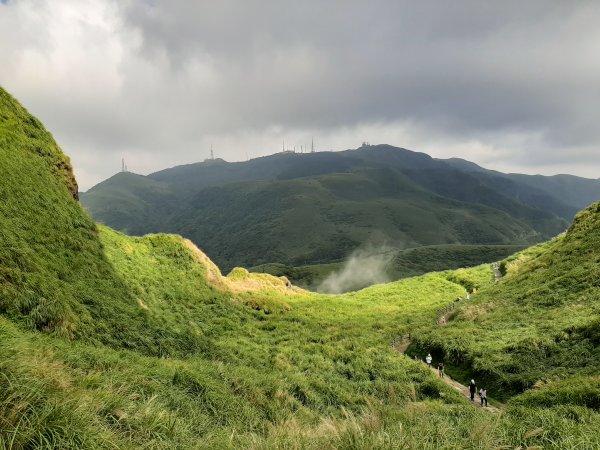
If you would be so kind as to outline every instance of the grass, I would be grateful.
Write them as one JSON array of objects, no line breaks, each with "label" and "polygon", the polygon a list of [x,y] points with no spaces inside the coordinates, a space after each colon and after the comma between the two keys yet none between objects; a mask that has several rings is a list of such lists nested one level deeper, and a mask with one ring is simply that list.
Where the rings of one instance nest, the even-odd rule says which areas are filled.
[{"label": "grass", "polygon": [[[237,269],[224,277],[202,252],[177,235],[155,235],[133,238],[93,223],[74,198],[67,163],[49,133],[31,120],[15,101],[0,89],[0,200],[0,446],[10,449],[50,448],[147,448],[290,448],[339,449],[376,448],[439,449],[543,446],[547,448],[594,448],[599,446],[598,379],[586,372],[588,366],[557,367],[555,358],[545,362],[545,371],[557,375],[524,394],[513,396],[502,415],[490,415],[473,407],[421,364],[397,353],[389,346],[393,338],[411,331],[419,343],[435,345],[438,311],[467,289],[478,288],[477,298],[444,330],[451,330],[472,307],[483,308],[495,292],[517,292],[511,280],[529,280],[529,293],[519,304],[546,302],[542,272],[552,270],[552,282],[570,288],[573,297],[559,306],[577,309],[576,296],[595,295],[595,241],[597,210],[583,214],[565,237],[510,258],[507,277],[497,286],[490,286],[491,272],[488,266],[427,274],[338,296],[319,295],[289,287],[284,279]],[[587,303],[581,301],[581,316],[553,313],[554,304],[543,306],[555,321],[572,327],[563,347],[596,349],[597,332]],[[477,316],[454,336],[440,338],[462,354],[488,327],[478,328],[482,318]],[[502,321],[507,337],[530,354],[540,348],[522,346],[518,329]],[[520,325],[529,323],[522,309],[510,314],[520,314]],[[566,260],[573,271],[559,267]]]},{"label": "grass", "polygon": [[415,335],[420,345],[433,348],[458,365],[469,368],[470,372],[492,385],[500,398],[508,398],[540,383],[551,383],[578,375],[593,376],[598,373],[599,348],[598,315],[600,308],[598,256],[597,249],[600,242],[598,222],[598,203],[576,216],[574,223],[566,233],[547,243],[533,247],[506,260],[507,274],[499,283],[480,292],[473,302],[457,309],[449,319],[448,325],[442,329],[429,327],[418,330]]}]

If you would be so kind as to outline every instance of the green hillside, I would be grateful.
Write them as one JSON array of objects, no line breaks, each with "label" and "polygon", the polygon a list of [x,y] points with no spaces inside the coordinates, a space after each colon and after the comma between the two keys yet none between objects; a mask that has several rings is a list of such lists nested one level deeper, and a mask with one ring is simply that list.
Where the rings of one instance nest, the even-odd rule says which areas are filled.
[{"label": "green hillside", "polygon": [[[477,409],[422,364],[396,352],[390,345],[392,339],[410,332],[417,344],[433,333],[438,311],[468,288],[479,287],[478,302],[487,299],[512,277],[530,279],[529,295],[541,310],[554,311],[556,303],[540,304],[534,285],[541,270],[564,271],[568,276],[554,281],[571,287],[574,296],[564,305],[587,304],[583,294],[592,296],[597,278],[597,206],[583,214],[565,237],[522,254],[523,264],[509,268],[507,279],[497,286],[489,285],[492,274],[488,266],[429,274],[338,296],[312,294],[289,285],[286,279],[234,269],[226,278],[194,244],[175,235],[151,235],[136,239],[93,223],[75,199],[77,190],[68,162],[48,132],[13,99],[0,89],[0,412],[0,447],[10,449],[180,449],[209,448],[405,449],[588,448],[600,447],[597,377],[590,377],[582,366],[570,365],[571,373],[557,372],[563,380],[513,397],[499,413]],[[564,315],[562,324],[586,325],[581,315]],[[598,347],[592,335],[586,348]],[[538,252],[545,267],[535,265]],[[547,408],[556,399],[562,406]],[[577,262],[581,269],[566,270]]]},{"label": "green hillside", "polygon": [[226,271],[237,265],[251,266],[273,263],[295,266],[331,263],[348,256],[357,249],[375,245],[403,249],[419,246],[450,244],[531,244],[554,236],[563,231],[579,208],[559,201],[549,191],[482,169],[478,172],[459,164],[434,159],[424,154],[380,144],[341,152],[324,152],[304,154],[279,154],[237,163],[214,160],[164,170],[145,177],[123,172],[82,194],[82,201],[96,220],[135,236],[158,231],[179,233],[200,245]]},{"label": "green hillside", "polygon": [[202,244],[203,248],[221,267],[230,268],[238,263],[248,266],[277,261],[300,265],[341,260],[361,245],[411,247],[428,244],[467,243],[524,243],[539,239],[539,235],[524,223],[517,221],[500,211],[488,207],[450,200],[425,191],[399,172],[386,169],[281,181],[244,183],[206,189],[196,196],[187,210],[172,216],[172,230]]},{"label": "green hillside", "polygon": [[506,259],[507,275],[495,285],[478,295],[473,302],[456,309],[448,318],[448,326],[422,329],[416,334],[420,346],[435,349],[441,355],[491,383],[506,396],[521,392],[533,386],[557,385],[563,387],[562,394],[557,394],[556,403],[581,404],[591,401],[598,409],[596,381],[573,381],[577,384],[584,383],[589,399],[580,398],[574,390],[570,393],[563,390],[569,383],[560,384],[559,380],[578,375],[597,377],[600,366],[600,338],[599,334],[600,288],[600,203],[596,203],[578,215],[566,233],[549,242],[531,248]]}]

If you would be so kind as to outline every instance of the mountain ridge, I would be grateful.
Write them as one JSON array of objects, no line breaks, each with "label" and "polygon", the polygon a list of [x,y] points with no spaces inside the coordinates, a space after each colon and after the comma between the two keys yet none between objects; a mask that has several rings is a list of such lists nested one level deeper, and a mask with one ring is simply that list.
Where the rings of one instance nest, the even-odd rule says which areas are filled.
[{"label": "mountain ridge", "polygon": [[[578,209],[552,196],[552,182],[543,190],[508,175],[468,165],[471,170],[461,170],[459,160],[438,160],[426,154],[387,145],[375,145],[341,152],[281,153],[241,162],[207,161],[162,170],[144,177],[146,187],[133,187],[113,177],[82,194],[82,201],[96,220],[136,236],[151,232],[177,232],[201,245],[225,270],[237,265],[252,266],[269,263],[296,265],[325,263],[339,259],[366,245],[405,246],[451,244],[527,244],[541,241],[562,232]],[[299,250],[300,236],[306,236],[311,230],[323,230],[327,237],[314,243],[314,252]],[[424,220],[439,224],[435,235],[424,236],[418,223]],[[477,230],[466,238],[453,229],[462,221]],[[272,203],[268,210],[262,207],[250,208],[250,204],[260,205],[260,200]],[[304,212],[300,215],[288,211],[295,203]],[[513,231],[497,230],[498,224],[509,224]],[[468,216],[457,214],[457,201]],[[154,199],[150,193],[153,188],[160,191]],[[226,217],[238,217],[240,221],[228,221]],[[365,221],[368,210],[372,223]],[[442,204],[450,211],[446,216]],[[232,248],[241,250],[236,256]]]}]

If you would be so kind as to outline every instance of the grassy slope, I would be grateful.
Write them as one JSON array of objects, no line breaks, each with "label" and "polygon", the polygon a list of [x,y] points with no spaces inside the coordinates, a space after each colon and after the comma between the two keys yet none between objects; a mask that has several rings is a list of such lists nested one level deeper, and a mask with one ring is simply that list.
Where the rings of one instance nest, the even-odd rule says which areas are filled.
[{"label": "grassy slope", "polygon": [[[597,375],[600,368],[600,324],[599,320],[600,306],[600,262],[598,249],[600,245],[600,204],[596,203],[578,215],[568,232],[547,243],[531,248],[507,260],[508,275],[497,284],[479,295],[473,303],[459,308],[451,318],[447,327],[426,329],[417,334],[423,345],[442,350],[453,362],[459,362],[495,386],[499,396],[507,397],[530,387],[577,375]],[[588,393],[593,398],[597,398],[597,391]]]},{"label": "grassy slope", "polygon": [[[102,296],[127,298],[105,257],[96,235],[95,224],[82,212],[78,203],[73,199],[71,177],[67,159],[61,153],[49,133],[7,94],[0,90],[0,180],[0,228],[2,235],[2,246],[0,250],[0,310],[31,328],[54,331],[63,335],[73,335],[81,324],[91,322],[91,313]],[[62,172],[56,172],[57,166],[67,168]]]},{"label": "grassy slope", "polygon": [[592,448],[600,443],[598,414],[589,408],[553,411],[517,403],[498,419],[472,408],[419,364],[394,353],[388,345],[392,337],[435,320],[437,309],[474,284],[485,284],[491,275],[485,267],[428,275],[341,296],[316,296],[287,288],[285,281],[263,275],[256,278],[239,269],[223,280],[199,252],[177,236],[159,235],[133,239],[106,228],[97,229],[69,193],[69,176],[53,170],[52,158],[39,156],[34,149],[44,145],[54,150],[53,157],[62,157],[50,135],[40,130],[41,141],[28,148],[27,132],[3,119],[16,103],[2,91],[0,206],[0,302],[0,446],[7,448],[392,448],[493,448],[503,445],[585,446]]}]

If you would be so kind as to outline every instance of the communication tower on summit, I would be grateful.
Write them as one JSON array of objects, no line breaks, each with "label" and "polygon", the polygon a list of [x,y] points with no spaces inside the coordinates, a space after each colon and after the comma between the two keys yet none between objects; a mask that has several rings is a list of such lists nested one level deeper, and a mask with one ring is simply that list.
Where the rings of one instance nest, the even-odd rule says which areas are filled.
[{"label": "communication tower on summit", "polygon": [[211,144],[210,159],[213,160],[214,160],[214,156],[213,147]]},{"label": "communication tower on summit", "polygon": [[127,172],[127,166],[126,166],[124,158],[122,158],[122,171],[123,173]]},{"label": "communication tower on summit", "polygon": [[314,153],[315,152],[314,147],[314,139],[315,138],[311,139],[311,153]]}]

